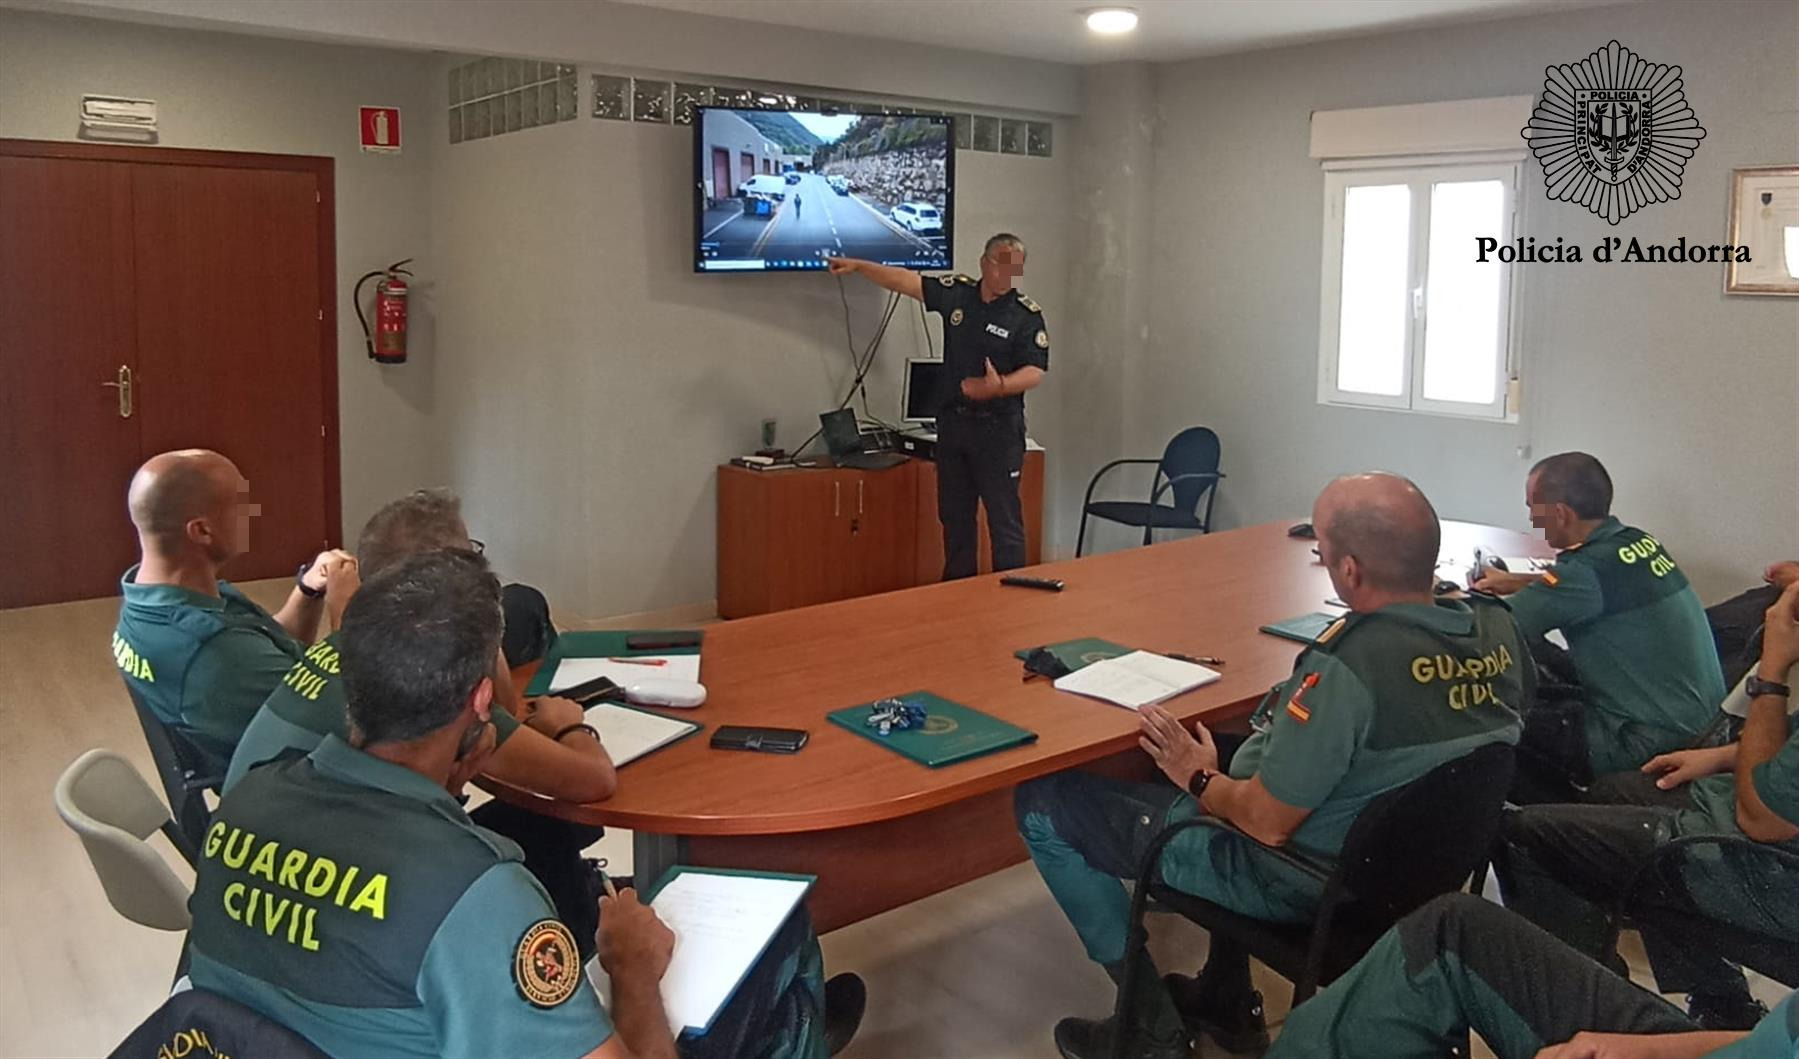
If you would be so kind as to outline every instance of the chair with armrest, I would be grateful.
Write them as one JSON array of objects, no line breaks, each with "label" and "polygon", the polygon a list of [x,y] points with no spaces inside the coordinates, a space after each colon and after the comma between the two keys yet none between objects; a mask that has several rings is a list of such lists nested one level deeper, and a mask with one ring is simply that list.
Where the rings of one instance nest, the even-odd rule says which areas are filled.
[{"label": "chair with armrest", "polygon": [[53,793],[58,816],[77,834],[111,904],[123,917],[146,926],[169,931],[187,931],[191,921],[187,905],[190,892],[164,860],[145,840],[159,829],[174,842],[180,835],[168,811],[133,765],[114,751],[96,748],[83,753],[60,775]]},{"label": "chair with armrest", "polygon": [[1706,849],[1716,850],[1717,857],[1736,861],[1743,877],[1799,877],[1799,853],[1742,836],[1716,834],[1677,837],[1661,845],[1636,870],[1612,911],[1613,938],[1626,922],[1651,923],[1677,941],[1689,939],[1705,949],[1791,987],[1799,987],[1799,942],[1767,934],[1695,911],[1679,911],[1659,906],[1655,900],[1656,891],[1685,893],[1685,868]]},{"label": "chair with armrest", "polygon": [[173,993],[156,1011],[109,1054],[109,1059],[162,1059],[169,1056],[253,1056],[259,1059],[326,1059],[326,1055],[303,1037],[243,1005],[210,991],[190,988]]},{"label": "chair with armrest", "polygon": [[[1205,427],[1191,427],[1172,437],[1160,459],[1118,459],[1103,466],[1092,478],[1085,493],[1077,546],[1076,558],[1082,555],[1087,519],[1093,517],[1143,529],[1143,545],[1149,545],[1154,529],[1176,529],[1209,532],[1218,483],[1227,476],[1218,471],[1221,444],[1215,432]],[[1093,501],[1093,492],[1103,477],[1113,469],[1129,465],[1151,465],[1156,467],[1147,501]],[[1161,503],[1164,493],[1171,493],[1170,503]],[[1200,500],[1205,500],[1204,516],[1199,515]]]},{"label": "chair with armrest", "polygon": [[1504,802],[1516,767],[1513,747],[1492,742],[1441,765],[1411,783],[1378,796],[1355,818],[1334,866],[1287,847],[1264,847],[1259,851],[1318,881],[1323,893],[1311,923],[1274,923],[1249,917],[1164,884],[1158,870],[1164,848],[1181,832],[1193,827],[1231,828],[1221,820],[1203,816],[1175,822],[1155,837],[1138,869],[1124,961],[1127,970],[1117,995],[1114,1059],[1128,1055],[1131,1033],[1126,1019],[1147,939],[1144,916],[1150,898],[1217,935],[1231,936],[1262,962],[1294,983],[1292,1005],[1297,1006],[1354,964],[1398,920],[1436,896],[1459,890],[1486,856],[1498,832]]},{"label": "chair with armrest", "polygon": [[168,725],[145,703],[127,681],[126,686],[166,795],[170,812],[176,823],[176,832],[170,836],[177,849],[190,865],[194,863],[210,818],[210,810],[205,801],[204,791],[220,792],[224,779],[224,773],[206,764],[206,756],[183,732]]}]

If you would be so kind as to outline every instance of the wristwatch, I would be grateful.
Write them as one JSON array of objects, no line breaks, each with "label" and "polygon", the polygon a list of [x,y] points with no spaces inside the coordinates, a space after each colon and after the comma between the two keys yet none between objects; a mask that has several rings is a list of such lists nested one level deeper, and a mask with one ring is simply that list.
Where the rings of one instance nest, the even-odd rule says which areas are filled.
[{"label": "wristwatch", "polygon": [[1764,680],[1752,673],[1746,677],[1745,686],[1745,693],[1751,699],[1763,696],[1771,696],[1785,698],[1791,698],[1791,689],[1789,685],[1772,681]]},{"label": "wristwatch", "polygon": [[295,579],[296,585],[304,597],[311,599],[318,599],[326,596],[325,588],[313,589],[304,582],[304,577],[314,565],[313,561],[305,561],[300,564],[296,572]]},{"label": "wristwatch", "polygon": [[1188,785],[1188,791],[1197,801],[1202,797],[1203,793],[1216,773],[1205,769],[1198,769],[1191,778]]}]

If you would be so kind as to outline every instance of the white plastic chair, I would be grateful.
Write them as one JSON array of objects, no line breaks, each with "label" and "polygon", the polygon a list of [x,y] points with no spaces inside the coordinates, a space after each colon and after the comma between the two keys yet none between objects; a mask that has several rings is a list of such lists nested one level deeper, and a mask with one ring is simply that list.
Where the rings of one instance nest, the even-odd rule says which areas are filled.
[{"label": "white plastic chair", "polygon": [[174,829],[169,810],[130,762],[112,750],[95,748],[84,753],[67,768],[56,783],[54,797],[58,814],[80,839],[111,904],[124,917],[145,926],[170,931],[186,931],[192,921],[187,907],[190,891],[146,840],[155,831]]}]

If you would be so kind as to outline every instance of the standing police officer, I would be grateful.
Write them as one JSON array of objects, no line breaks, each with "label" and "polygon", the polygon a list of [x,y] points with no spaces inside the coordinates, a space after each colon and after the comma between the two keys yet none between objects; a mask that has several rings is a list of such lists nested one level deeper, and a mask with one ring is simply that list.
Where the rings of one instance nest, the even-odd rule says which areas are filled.
[{"label": "standing police officer", "polygon": [[1038,386],[1048,368],[1049,341],[1039,306],[1012,286],[1023,273],[1026,251],[1018,236],[1000,232],[987,240],[980,262],[979,281],[962,274],[925,278],[912,270],[848,258],[830,259],[832,274],[860,273],[885,289],[920,300],[926,308],[943,316],[945,378],[960,380],[958,391],[936,394],[931,404],[937,415],[938,510],[944,538],[944,581],[973,576],[977,571],[976,501],[985,505],[995,571],[1025,566],[1025,536],[1019,490],[1025,439],[1024,392]]}]

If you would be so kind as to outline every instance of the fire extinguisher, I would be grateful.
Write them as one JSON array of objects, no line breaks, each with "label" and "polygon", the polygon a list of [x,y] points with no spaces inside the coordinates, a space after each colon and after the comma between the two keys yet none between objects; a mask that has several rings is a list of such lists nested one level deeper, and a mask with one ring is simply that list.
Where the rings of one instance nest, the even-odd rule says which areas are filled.
[{"label": "fire extinguisher", "polygon": [[[414,274],[403,267],[414,260],[409,258],[395,263],[382,270],[372,271],[361,277],[354,288],[353,297],[358,318],[364,332],[368,356],[379,363],[392,364],[405,363],[407,355],[408,284],[404,278]],[[375,324],[372,334],[368,317],[364,313],[361,296],[364,284],[376,279],[374,307]]]}]

